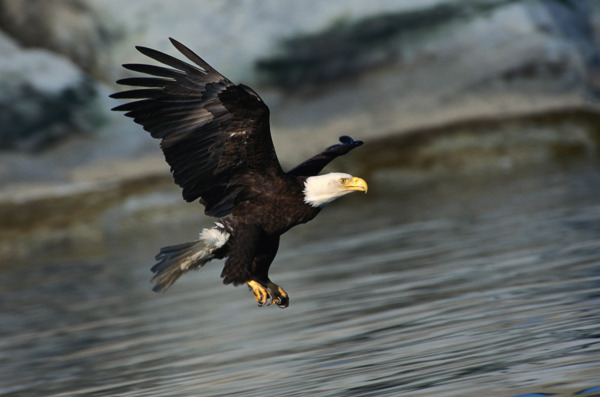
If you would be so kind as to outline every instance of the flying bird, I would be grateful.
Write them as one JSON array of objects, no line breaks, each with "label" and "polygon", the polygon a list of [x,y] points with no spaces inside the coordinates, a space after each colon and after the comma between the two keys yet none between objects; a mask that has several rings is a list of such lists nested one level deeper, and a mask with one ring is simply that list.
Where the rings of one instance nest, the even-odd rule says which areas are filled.
[{"label": "flying bird", "polygon": [[226,259],[221,275],[224,284],[249,285],[259,306],[275,304],[282,308],[289,307],[289,295],[269,278],[268,272],[278,250],[280,236],[294,226],[310,221],[330,202],[351,192],[367,192],[367,184],[363,179],[344,173],[319,174],[324,167],[334,159],[361,145],[361,141],[342,135],[337,143],[285,173],[278,160],[271,137],[269,121],[269,109],[256,92],[242,84],[234,84],[188,48],[174,39],[169,40],[192,64],[150,48],[137,46],[137,51],[169,67],[143,64],[124,64],[126,69],[152,76],[123,78],[116,83],[137,88],[111,94],[112,98],[133,100],[111,110],[122,111],[157,139],[161,140],[160,145],[175,181],[182,189],[183,198],[189,202],[198,201],[205,206],[205,215],[218,218],[212,227],[201,231],[198,240],[162,248],[156,258],[157,263],[152,267],[154,291],[163,292],[187,271],[199,269],[213,259]]}]

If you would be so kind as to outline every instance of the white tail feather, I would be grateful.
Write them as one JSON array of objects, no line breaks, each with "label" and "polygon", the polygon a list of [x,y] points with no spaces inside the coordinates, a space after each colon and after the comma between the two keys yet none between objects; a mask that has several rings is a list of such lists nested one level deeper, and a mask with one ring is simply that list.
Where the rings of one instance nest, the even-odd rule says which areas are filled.
[{"label": "white tail feather", "polygon": [[220,248],[226,243],[230,236],[231,235],[221,228],[217,227],[222,224],[216,224],[216,226],[210,229],[204,229],[200,234],[200,239],[203,240],[206,245],[207,249],[212,249],[212,250]]},{"label": "white tail feather", "polygon": [[182,275],[189,270],[197,269],[203,266],[208,262],[215,258],[214,252],[225,245],[230,236],[221,223],[215,223],[212,229],[205,229],[201,232],[197,241],[168,247],[163,247],[156,258],[157,262],[152,269],[155,274],[152,281],[156,281],[154,291],[164,291],[178,279]]}]

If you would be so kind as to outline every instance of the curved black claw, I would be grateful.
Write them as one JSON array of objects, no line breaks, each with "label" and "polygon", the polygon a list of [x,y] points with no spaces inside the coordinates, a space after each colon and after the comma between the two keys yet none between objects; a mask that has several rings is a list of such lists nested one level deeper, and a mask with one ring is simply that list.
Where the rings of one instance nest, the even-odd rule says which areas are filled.
[{"label": "curved black claw", "polygon": [[267,285],[268,288],[272,297],[272,303],[277,304],[278,307],[283,308],[287,308],[289,305],[289,295],[281,287],[274,283],[270,282]]},{"label": "curved black claw", "polygon": [[289,297],[287,296],[283,297],[280,297],[274,300],[273,303],[276,303],[278,307],[283,309],[288,307],[289,305]]}]

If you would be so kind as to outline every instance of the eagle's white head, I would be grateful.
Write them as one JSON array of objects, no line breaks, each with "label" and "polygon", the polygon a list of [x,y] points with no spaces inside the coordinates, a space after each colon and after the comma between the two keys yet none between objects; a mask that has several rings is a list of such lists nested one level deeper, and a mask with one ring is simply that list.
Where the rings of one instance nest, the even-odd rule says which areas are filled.
[{"label": "eagle's white head", "polygon": [[323,175],[308,177],[305,183],[304,196],[304,201],[308,204],[314,207],[322,207],[334,200],[338,198],[354,191],[361,191],[366,193],[368,188],[367,184],[363,179],[344,173],[330,173]]}]

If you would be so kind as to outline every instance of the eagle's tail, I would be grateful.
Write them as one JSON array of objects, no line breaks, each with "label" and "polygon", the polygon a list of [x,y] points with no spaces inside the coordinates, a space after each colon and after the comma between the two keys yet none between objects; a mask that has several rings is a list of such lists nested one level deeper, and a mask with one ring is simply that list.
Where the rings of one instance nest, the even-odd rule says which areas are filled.
[{"label": "eagle's tail", "polygon": [[221,249],[226,243],[229,237],[222,224],[216,223],[214,227],[210,229],[204,229],[200,234],[200,238],[195,241],[161,248],[159,254],[154,258],[158,261],[151,269],[155,274],[151,280],[156,283],[152,291],[159,292],[164,292],[182,275],[189,270],[196,270],[203,266],[211,260],[217,258],[223,258],[224,254]]}]

